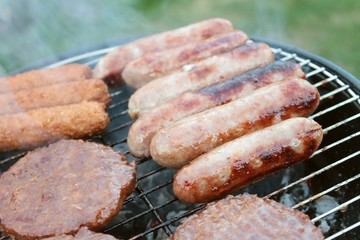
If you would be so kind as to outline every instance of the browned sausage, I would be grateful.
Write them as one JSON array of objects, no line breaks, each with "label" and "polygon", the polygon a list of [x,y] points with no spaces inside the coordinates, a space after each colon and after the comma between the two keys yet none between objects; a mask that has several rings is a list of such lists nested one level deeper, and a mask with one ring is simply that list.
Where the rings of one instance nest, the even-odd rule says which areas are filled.
[{"label": "browned sausage", "polygon": [[217,34],[228,32],[233,30],[232,24],[227,20],[219,18],[214,18],[203,21],[188,25],[188,26],[142,38],[122,46],[112,51],[99,61],[94,71],[95,78],[100,78],[111,84],[117,84],[122,83],[121,73],[128,62],[146,53],[175,47],[183,45],[187,43],[205,39]]},{"label": "browned sausage", "polygon": [[100,79],[89,80],[83,81],[77,81],[62,83],[41,87],[30,89],[22,90],[12,93],[0,94],[0,115],[16,113],[38,108],[49,107],[78,103],[84,101],[95,101],[102,102],[106,104],[110,103],[110,96],[106,84]]},{"label": "browned sausage", "polygon": [[293,62],[286,62],[278,61],[264,67],[252,70],[242,75],[236,77],[193,92],[188,92],[167,101],[161,104],[140,116],[140,118],[130,127],[128,138],[128,145],[131,152],[134,156],[143,157],[150,155],[150,143],[152,138],[161,128],[165,127],[178,120],[195,114],[217,106],[225,104],[250,93],[256,89],[271,83],[298,77],[304,79],[305,75],[300,66]]},{"label": "browned sausage", "polygon": [[181,167],[197,157],[224,143],[248,133],[271,125],[292,117],[303,116],[308,116],[315,110],[319,102],[319,94],[316,88],[308,82],[301,79],[291,79],[291,80],[274,83],[265,87],[258,89],[251,94],[224,105],[216,107],[195,115],[180,120],[169,126],[162,129],[153,137],[150,147],[150,152],[153,159],[161,165],[167,167]]},{"label": "browned sausage", "polygon": [[249,43],[234,49],[229,52],[208,58],[191,65],[187,65],[182,71],[177,71],[172,74],[154,80],[137,90],[129,99],[129,115],[134,118],[135,116],[156,106],[168,99],[173,98],[185,92],[202,88],[214,84],[214,83],[226,80],[247,71],[274,61],[274,56],[269,46],[263,43]]},{"label": "browned sausage", "polygon": [[245,43],[248,39],[247,35],[240,31],[235,31],[214,36],[205,40],[191,43],[185,45],[170,49],[146,54],[134,60],[127,64],[122,73],[122,76],[125,82],[130,86],[134,88],[138,88],[144,85],[154,79],[169,74],[170,71],[178,69],[184,65],[196,62],[200,60],[208,57],[226,52]]},{"label": "browned sausage", "polygon": [[29,89],[37,87],[52,85],[53,84],[66,82],[75,81],[91,77],[91,69],[85,65],[79,64],[68,64],[63,66],[45,69],[34,70],[26,72],[12,76],[5,77],[0,79],[0,93],[4,93],[17,91],[25,89]]},{"label": "browned sausage", "polygon": [[62,138],[82,138],[98,134],[106,128],[109,123],[109,119],[108,115],[105,111],[105,104],[96,102],[82,102],[82,103],[46,108],[41,108],[18,114],[0,116],[0,152],[33,147],[38,146],[52,142]]},{"label": "browned sausage", "polygon": [[314,121],[304,118],[292,118],[284,121],[272,126],[254,132],[227,143],[199,157],[186,166],[179,170],[174,178],[173,189],[176,196],[182,201],[189,203],[206,202],[223,196],[231,192],[238,190],[256,180],[275,172],[300,162],[309,158],[319,146],[322,140],[323,134],[321,126]]}]

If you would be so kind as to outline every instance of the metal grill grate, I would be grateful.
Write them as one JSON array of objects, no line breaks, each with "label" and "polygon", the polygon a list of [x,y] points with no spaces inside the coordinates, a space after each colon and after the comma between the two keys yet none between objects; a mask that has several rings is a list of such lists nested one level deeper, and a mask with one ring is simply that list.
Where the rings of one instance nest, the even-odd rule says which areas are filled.
[{"label": "metal grill grate", "polygon": [[[335,74],[334,70],[311,57],[285,50],[286,46],[279,48],[273,48],[276,58],[285,61],[293,60],[301,64],[306,73],[307,79],[317,87],[321,95],[321,100],[317,111],[310,117],[320,123],[323,127],[325,134],[323,142],[319,149],[313,154],[309,160],[270,176],[240,191],[252,193],[268,197],[304,212],[310,216],[313,222],[321,228],[328,239],[359,239],[360,223],[360,166],[357,162],[360,154],[360,100],[355,88],[346,83],[348,79],[343,79]],[[182,203],[175,198],[172,192],[172,178],[176,171],[161,167],[149,158],[145,159],[134,158],[129,152],[126,141],[129,128],[133,122],[127,114],[127,107],[128,99],[133,90],[125,86],[110,90],[113,102],[108,108],[111,120],[110,125],[104,133],[91,139],[110,146],[124,153],[130,161],[135,161],[138,167],[137,178],[138,183],[135,192],[127,198],[121,211],[115,218],[103,231],[123,239],[165,239],[170,236],[182,219],[203,208],[205,204],[188,205]],[[93,67],[102,56],[114,48],[106,48],[70,58],[52,65],[54,66],[77,62],[86,64]],[[0,170],[4,171],[26,153],[22,152],[13,152],[0,155]],[[0,233],[0,240],[7,238]]]}]

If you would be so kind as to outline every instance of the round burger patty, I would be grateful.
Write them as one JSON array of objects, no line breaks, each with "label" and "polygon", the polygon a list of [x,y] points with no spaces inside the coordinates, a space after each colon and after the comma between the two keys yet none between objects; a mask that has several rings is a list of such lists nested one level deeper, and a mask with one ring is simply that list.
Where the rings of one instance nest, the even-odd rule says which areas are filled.
[{"label": "round burger patty", "polygon": [[94,143],[77,140],[62,140],[47,147],[39,148],[29,153],[0,176],[0,225],[6,233],[18,239],[34,239],[54,236],[64,234],[74,234],[84,225],[91,230],[97,230],[105,225],[119,212],[124,200],[134,190],[135,184],[136,166],[127,162],[125,156],[109,147]]},{"label": "round burger patty", "polygon": [[171,239],[175,240],[186,239],[219,239],[223,240],[228,239],[240,239],[244,240],[251,239],[285,239],[289,240],[304,239],[324,239],[320,230],[314,226],[307,215],[269,199],[263,199],[253,195],[246,194],[237,196],[229,196],[224,199],[208,205],[204,210],[199,213],[193,215],[184,221],[175,231]]},{"label": "round burger patty", "polygon": [[100,233],[96,233],[91,231],[86,228],[81,228],[78,233],[74,236],[70,235],[63,235],[47,238],[43,240],[117,240],[113,236],[105,234]]}]

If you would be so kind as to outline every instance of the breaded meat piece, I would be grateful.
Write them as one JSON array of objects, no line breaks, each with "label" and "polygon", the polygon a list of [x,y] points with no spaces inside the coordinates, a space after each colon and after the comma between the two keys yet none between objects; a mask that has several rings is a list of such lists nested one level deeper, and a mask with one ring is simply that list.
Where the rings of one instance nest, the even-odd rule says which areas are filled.
[{"label": "breaded meat piece", "polygon": [[42,86],[45,86],[58,83],[65,82],[75,81],[91,77],[91,70],[88,66],[80,64],[69,64],[67,65],[45,69],[41,69],[29,71],[12,76],[5,77],[0,79],[0,93],[12,92],[21,90],[25,89],[29,89]]},{"label": "breaded meat piece", "polygon": [[98,134],[104,130],[108,125],[110,120],[108,115],[105,111],[105,104],[96,102],[83,102],[75,104],[45,108],[41,108],[18,114],[0,116],[0,152],[34,147],[46,144],[64,138],[83,138]]},{"label": "breaded meat piece", "polygon": [[178,227],[170,239],[177,240],[193,239],[232,240],[268,239],[305,240],[303,239],[312,240],[324,239],[320,230],[313,225],[308,216],[299,211],[293,209],[269,199],[263,199],[254,195],[244,194],[237,196],[230,196],[217,202],[210,204],[202,211],[189,217]]},{"label": "breaded meat piece", "polygon": [[48,146],[34,150],[18,161],[7,171],[0,176],[0,224],[5,233],[18,239],[36,239],[57,236],[63,234],[75,234],[82,227],[86,226],[91,230],[95,231],[106,225],[119,211],[126,197],[134,191],[135,183],[136,165],[128,163],[124,155],[104,145],[80,140],[62,140]]},{"label": "breaded meat piece", "polygon": [[107,86],[101,79],[92,79],[94,80],[78,81],[61,83],[47,86],[30,89],[22,90],[12,93],[0,94],[0,115],[11,114],[44,107],[49,107],[58,106],[82,102],[83,101],[93,101],[102,102],[108,105],[111,101]]}]

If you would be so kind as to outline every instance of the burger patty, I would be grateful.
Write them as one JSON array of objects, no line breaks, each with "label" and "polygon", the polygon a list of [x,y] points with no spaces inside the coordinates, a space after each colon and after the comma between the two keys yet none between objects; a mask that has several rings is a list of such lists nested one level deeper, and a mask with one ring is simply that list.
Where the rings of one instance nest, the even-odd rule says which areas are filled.
[{"label": "burger patty", "polygon": [[109,147],[94,143],[77,140],[62,140],[47,147],[39,148],[29,153],[24,157],[16,162],[11,168],[0,176],[0,225],[7,234],[18,239],[35,239],[55,236],[63,234],[75,234],[81,227],[85,226],[92,230],[97,230],[107,224],[119,211],[125,198],[134,191],[135,183],[136,166],[127,162],[125,156]]},{"label": "burger patty", "polygon": [[43,240],[115,240],[117,239],[112,236],[107,234],[100,233],[96,233],[91,231],[86,228],[81,228],[78,233],[74,236],[70,235],[63,235],[47,238]]},{"label": "burger patty", "polygon": [[324,239],[320,230],[314,226],[307,215],[276,202],[272,200],[260,198],[254,195],[245,194],[237,196],[230,196],[217,202],[210,204],[201,212],[193,215],[184,221],[176,230],[171,238],[172,240],[189,239],[240,239],[244,240],[249,239],[289,239],[293,240],[300,239]]}]

